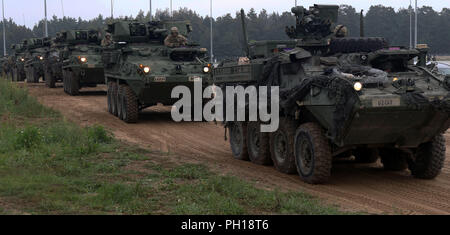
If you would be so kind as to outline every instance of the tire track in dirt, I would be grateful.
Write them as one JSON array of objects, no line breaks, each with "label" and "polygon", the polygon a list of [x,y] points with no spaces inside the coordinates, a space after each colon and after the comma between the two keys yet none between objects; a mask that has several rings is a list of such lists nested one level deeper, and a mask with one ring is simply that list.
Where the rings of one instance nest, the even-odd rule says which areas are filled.
[{"label": "tire track in dirt", "polygon": [[[80,96],[72,97],[65,95],[61,88],[49,89],[42,84],[32,85],[26,85],[33,96],[37,97],[40,102],[61,112],[68,119],[82,125],[100,124],[111,130],[117,138],[152,150],[173,153],[162,156],[173,160],[183,162],[202,163],[207,165],[220,174],[229,174],[248,180],[254,181],[259,187],[271,189],[278,188],[282,190],[303,191],[319,197],[329,203],[339,205],[342,209],[350,211],[361,211],[372,213],[399,214],[450,214],[450,158],[448,153],[445,167],[442,174],[437,179],[429,181],[416,179],[410,176],[409,171],[399,172],[386,172],[382,170],[380,164],[368,165],[346,164],[334,164],[330,184],[316,186],[305,184],[295,175],[285,175],[278,172],[272,167],[254,165],[248,162],[237,161],[232,158],[228,144],[224,139],[224,130],[221,125],[215,125],[211,123],[175,123],[171,120],[169,107],[155,107],[142,113],[138,124],[126,124],[109,114],[106,107],[106,87],[90,88],[83,91]],[[450,138],[447,133],[446,138]]]}]

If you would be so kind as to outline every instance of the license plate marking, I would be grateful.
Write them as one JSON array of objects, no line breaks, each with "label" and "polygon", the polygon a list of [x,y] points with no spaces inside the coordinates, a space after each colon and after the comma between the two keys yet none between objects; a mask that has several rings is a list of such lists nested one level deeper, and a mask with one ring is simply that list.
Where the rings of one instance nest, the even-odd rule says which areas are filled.
[{"label": "license plate marking", "polygon": [[400,106],[400,98],[390,98],[386,99],[374,99],[372,102],[372,106],[375,107],[395,107]]}]

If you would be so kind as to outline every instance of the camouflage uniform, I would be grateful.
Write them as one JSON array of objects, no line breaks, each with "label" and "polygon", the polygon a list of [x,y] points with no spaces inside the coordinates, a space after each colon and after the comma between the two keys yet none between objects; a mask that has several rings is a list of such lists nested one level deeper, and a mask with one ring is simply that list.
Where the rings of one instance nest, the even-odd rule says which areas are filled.
[{"label": "camouflage uniform", "polygon": [[183,36],[179,34],[178,28],[174,27],[171,30],[171,34],[166,38],[164,42],[166,47],[174,48],[184,46],[187,44],[187,39]]},{"label": "camouflage uniform", "polygon": [[111,37],[111,34],[107,33],[105,36],[105,37],[101,42],[101,46],[104,47],[108,47],[114,44],[114,43]]},{"label": "camouflage uniform", "polygon": [[343,25],[337,25],[334,31],[335,36],[338,38],[343,38],[348,36],[348,31],[347,27],[346,27]]}]

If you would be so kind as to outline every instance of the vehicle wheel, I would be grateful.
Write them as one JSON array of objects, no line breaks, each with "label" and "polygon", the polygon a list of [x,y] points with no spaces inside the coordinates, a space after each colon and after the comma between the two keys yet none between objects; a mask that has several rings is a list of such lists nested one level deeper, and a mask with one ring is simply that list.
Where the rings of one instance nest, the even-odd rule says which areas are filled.
[{"label": "vehicle wheel", "polygon": [[112,82],[111,85],[111,93],[112,97],[111,98],[112,110],[112,114],[117,117],[118,117],[118,106],[119,108],[118,101],[118,86],[116,82]]},{"label": "vehicle wheel", "polygon": [[248,149],[249,157],[250,161],[256,164],[263,165],[269,165],[273,164],[271,157],[270,150],[270,137],[269,133],[262,133],[260,130],[261,122],[249,122],[247,129],[247,135]]},{"label": "vehicle wheel", "polygon": [[138,120],[139,114],[139,110],[138,101],[136,96],[132,89],[127,85],[121,85],[122,99],[121,108],[122,106],[122,116],[123,120],[127,123],[136,123]]},{"label": "vehicle wheel", "polygon": [[75,96],[79,95],[79,93],[80,87],[78,78],[76,77],[75,76],[73,72],[70,72],[70,80],[69,85],[70,83],[70,87],[69,91],[70,95]]},{"label": "vehicle wheel", "polygon": [[317,123],[307,123],[300,126],[297,131],[295,138],[295,157],[297,169],[302,180],[311,184],[319,184],[327,182],[331,176],[332,162],[331,146],[325,136],[322,128]]},{"label": "vehicle wheel", "polygon": [[123,110],[122,108],[123,100],[122,85],[118,85],[117,88],[117,104],[116,102],[117,106],[117,112],[119,119],[123,120]]},{"label": "vehicle wheel", "polygon": [[69,90],[70,78],[70,72],[66,70],[63,70],[63,84],[64,92],[67,94],[69,94]]},{"label": "vehicle wheel", "polygon": [[278,130],[270,135],[270,145],[271,157],[275,167],[280,172],[288,174],[293,174],[297,171],[295,163],[294,146],[295,132],[297,127],[296,122],[290,119],[286,118],[280,118],[280,125]]},{"label": "vehicle wheel", "polygon": [[45,77],[46,78],[45,81],[47,87],[51,88],[55,88],[56,86],[56,78],[53,76],[48,72],[46,72]]},{"label": "vehicle wheel", "polygon": [[358,148],[355,150],[353,150],[353,154],[355,158],[355,162],[358,163],[371,164],[377,162],[379,157],[379,154],[377,149],[369,148]]},{"label": "vehicle wheel", "polygon": [[12,81],[17,82],[19,81],[19,77],[16,71],[14,70],[11,71],[12,77]]},{"label": "vehicle wheel", "polygon": [[113,82],[108,82],[107,87],[107,102],[108,112],[111,114],[113,114],[113,108],[112,99],[113,95],[112,94],[112,90]]},{"label": "vehicle wheel", "polygon": [[381,161],[383,165],[385,170],[390,171],[402,171],[408,168],[407,160],[407,157],[406,153],[396,149],[381,149],[380,152]]},{"label": "vehicle wheel", "polygon": [[440,174],[445,162],[446,156],[446,146],[445,137],[441,134],[434,138],[431,142],[423,144],[419,147],[414,155],[414,161],[409,163],[409,167],[414,177],[422,179],[434,179]]},{"label": "vehicle wheel", "polygon": [[247,123],[243,122],[233,122],[228,124],[229,133],[230,137],[230,142],[231,148],[234,158],[238,160],[242,160],[246,161],[249,160],[247,142]]}]

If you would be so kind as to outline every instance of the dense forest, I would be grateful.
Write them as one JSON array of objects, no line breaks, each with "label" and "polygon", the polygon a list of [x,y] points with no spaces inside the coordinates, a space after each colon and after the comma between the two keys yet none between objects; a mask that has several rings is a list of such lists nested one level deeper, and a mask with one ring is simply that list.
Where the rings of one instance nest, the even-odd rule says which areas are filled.
[{"label": "dense forest", "polygon": [[[409,46],[409,9],[401,9],[396,12],[394,8],[377,5],[371,7],[365,15],[365,26],[366,36],[378,36],[385,37],[392,45]],[[419,11],[419,43],[427,43],[432,49],[432,53],[442,55],[450,55],[450,9],[445,8],[440,12],[435,11],[432,7],[421,7]],[[289,12],[279,13],[271,13],[265,10],[258,12],[252,9],[247,14],[249,40],[263,40],[288,39],[284,32],[285,26],[295,24],[294,18]],[[242,54],[242,38],[240,19],[240,12],[232,13],[214,19],[214,50],[216,57],[221,58],[234,57]],[[198,42],[204,47],[209,48],[210,34],[210,18],[201,16],[192,10],[184,8],[174,12],[174,20],[191,20],[195,32],[191,36],[192,40]],[[105,22],[111,19],[100,16],[90,20],[71,18],[60,19],[55,16],[48,21],[49,34],[53,36],[57,32],[62,30],[91,28],[98,29],[103,29]],[[44,29],[44,21],[39,22],[31,29],[19,25],[9,19],[6,24],[7,49],[12,43],[17,43],[25,38],[34,37],[42,37]],[[359,36],[359,22],[360,14],[353,6],[341,5],[339,15],[339,23],[346,25],[349,29],[350,36]],[[157,11],[156,18],[163,20],[170,19],[168,11]],[[127,17],[143,21],[150,17],[142,11],[135,16]],[[4,43],[0,39],[0,46]],[[0,23],[0,34],[2,28]]]}]

